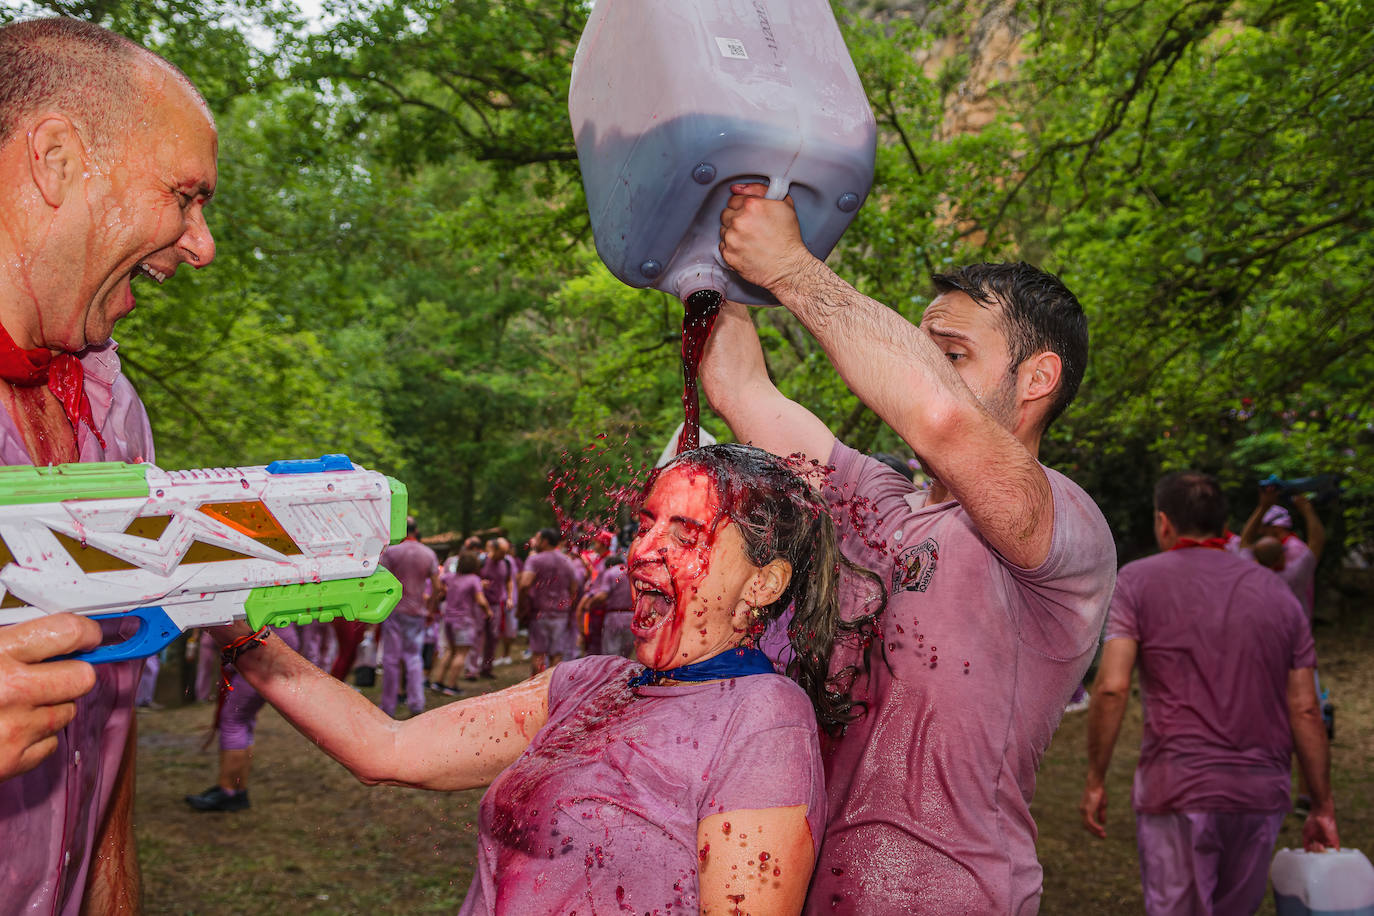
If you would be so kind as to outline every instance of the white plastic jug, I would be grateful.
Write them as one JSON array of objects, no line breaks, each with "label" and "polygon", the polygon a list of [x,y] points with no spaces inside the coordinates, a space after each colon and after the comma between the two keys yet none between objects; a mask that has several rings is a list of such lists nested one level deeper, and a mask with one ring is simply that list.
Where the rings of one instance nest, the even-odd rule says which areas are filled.
[{"label": "white plastic jug", "polygon": [[1278,916],[1374,916],[1374,867],[1361,851],[1354,849],[1328,850],[1319,854],[1284,848],[1278,851],[1272,864],[1270,873]]},{"label": "white plastic jug", "polygon": [[698,290],[712,289],[749,304],[776,304],[768,292],[744,282],[719,260],[719,219],[733,183],[750,179],[770,185],[769,197],[793,196],[804,242],[819,258],[828,255],[867,196],[872,180],[877,126],[827,0],[596,0],[577,50],[572,70],[569,107],[596,246],[603,261],[627,285],[662,289],[684,299]]}]

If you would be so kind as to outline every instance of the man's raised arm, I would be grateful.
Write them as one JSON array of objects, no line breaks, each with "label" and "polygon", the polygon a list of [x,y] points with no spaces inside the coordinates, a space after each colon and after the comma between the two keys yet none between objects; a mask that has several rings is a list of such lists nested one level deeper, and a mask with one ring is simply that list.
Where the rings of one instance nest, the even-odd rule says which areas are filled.
[{"label": "man's raised arm", "polygon": [[[953,366],[954,348],[947,352],[933,337],[884,305],[856,291],[811,254],[802,242],[791,202],[763,200],[761,186],[737,186],[723,217],[722,252],[726,261],[746,279],[770,290],[819,342],[850,390],[897,432],[971,516],[983,536],[1008,561],[1024,568],[1036,567],[1048,557],[1053,527],[1053,501],[1045,471],[1023,442],[982,406]],[[1059,379],[1060,365],[1054,354],[1044,354],[1025,372],[1015,373],[1019,392],[1042,398],[1052,393]]]},{"label": "man's raised arm", "polygon": [[783,457],[798,454],[824,462],[828,460],[835,437],[824,423],[807,409],[784,396],[774,385],[769,376],[756,330],[746,308],[738,303],[725,302],[709,337],[700,369],[703,389],[712,408],[727,424],[737,439]]}]

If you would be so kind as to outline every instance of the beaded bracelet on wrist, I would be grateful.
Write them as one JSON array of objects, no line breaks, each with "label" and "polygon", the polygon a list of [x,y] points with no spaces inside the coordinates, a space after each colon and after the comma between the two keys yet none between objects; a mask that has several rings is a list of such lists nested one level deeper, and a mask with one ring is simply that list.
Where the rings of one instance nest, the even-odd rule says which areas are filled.
[{"label": "beaded bracelet on wrist", "polygon": [[239,638],[225,645],[221,651],[221,660],[224,665],[234,665],[241,655],[264,644],[271,634],[270,625],[265,625],[255,632]]}]

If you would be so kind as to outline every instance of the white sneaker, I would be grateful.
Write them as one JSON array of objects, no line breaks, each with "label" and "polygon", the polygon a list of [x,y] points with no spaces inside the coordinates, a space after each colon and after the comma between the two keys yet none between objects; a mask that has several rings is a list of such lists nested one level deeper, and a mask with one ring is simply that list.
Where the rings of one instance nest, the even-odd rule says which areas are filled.
[{"label": "white sneaker", "polygon": [[493,667],[500,666],[505,666],[513,664],[513,660],[508,656],[502,656],[493,660]]},{"label": "white sneaker", "polygon": [[525,650],[522,654],[522,660],[529,660],[531,657],[531,653],[529,650]]},{"label": "white sneaker", "polygon": [[1066,714],[1086,711],[1090,706],[1090,696],[1085,689],[1083,695],[1079,701],[1071,702],[1066,706],[1064,710]]}]

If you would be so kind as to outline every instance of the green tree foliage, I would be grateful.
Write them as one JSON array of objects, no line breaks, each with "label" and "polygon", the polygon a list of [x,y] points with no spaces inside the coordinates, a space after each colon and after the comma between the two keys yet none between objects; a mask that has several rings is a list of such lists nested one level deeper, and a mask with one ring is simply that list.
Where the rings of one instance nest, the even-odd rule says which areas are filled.
[{"label": "green tree foliage", "polygon": [[[567,77],[587,6],[574,0],[399,0],[334,7],[329,27],[308,31],[292,7],[267,0],[201,3],[135,0],[75,4],[54,0],[43,7],[104,22],[164,52],[202,87],[221,125],[221,188],[210,216],[220,247],[215,265],[158,289],[140,283],[140,309],[119,328],[129,370],[150,405],[166,466],[245,461],[340,450],[406,478],[426,528],[478,529],[503,523],[522,533],[550,521],[548,472],[580,479],[554,496],[564,509],[609,511],[602,489],[643,472],[679,419],[678,304],[661,294],[621,287],[593,253],[566,113]],[[914,321],[929,300],[928,274],[968,261],[1022,257],[1062,274],[1090,314],[1094,358],[1078,401],[1050,433],[1045,458],[1077,477],[1099,499],[1129,554],[1148,544],[1149,486],[1159,471],[1188,464],[1221,473],[1244,513],[1257,476],[1344,473],[1349,539],[1368,538],[1373,521],[1370,263],[1374,10],[1368,0],[1041,0],[938,3],[856,0],[835,7],[881,128],[874,193],[830,261],[843,276]],[[902,443],[847,392],[813,341],[780,309],[755,314],[777,382],[861,450],[894,450]]]},{"label": "green tree foliage", "polygon": [[[1125,510],[1158,469],[1197,465],[1216,472],[1250,499],[1255,477],[1274,470],[1287,477],[1330,471],[1348,475],[1348,504],[1363,536],[1370,532],[1371,351],[1374,185],[1374,6],[1360,0],[1328,3],[1112,3],[1038,8],[1027,62],[1006,92],[1028,141],[1014,179],[995,210],[981,209],[979,219],[993,240],[1005,238],[1021,250],[1045,251],[1069,278],[1092,315],[1095,350],[1086,396],[1054,441],[1051,455],[1078,466],[1081,478],[1111,505]],[[1146,519],[1138,512],[1113,520],[1140,533]]]}]

